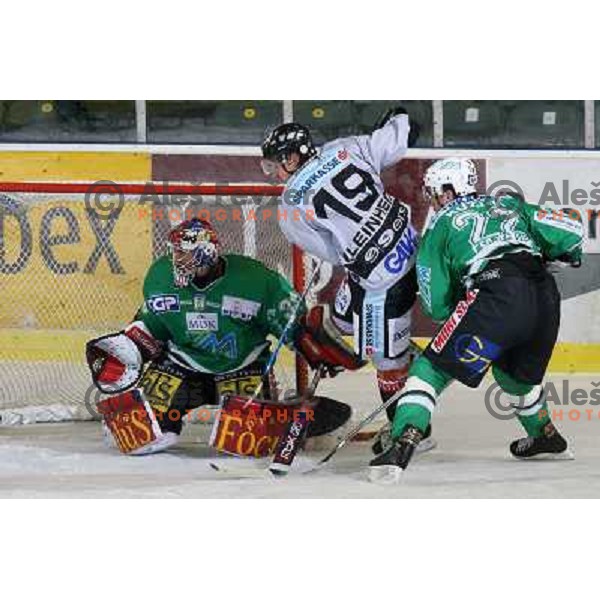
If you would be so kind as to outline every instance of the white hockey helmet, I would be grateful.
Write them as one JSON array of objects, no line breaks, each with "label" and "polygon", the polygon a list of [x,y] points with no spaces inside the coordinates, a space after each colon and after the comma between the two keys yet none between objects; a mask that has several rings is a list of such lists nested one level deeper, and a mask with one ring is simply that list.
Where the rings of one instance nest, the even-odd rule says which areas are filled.
[{"label": "white hockey helmet", "polygon": [[474,162],[469,159],[453,157],[439,160],[433,163],[427,170],[424,176],[423,185],[423,195],[429,202],[441,197],[450,185],[457,197],[467,196],[476,193],[476,186],[478,179],[477,171]]}]

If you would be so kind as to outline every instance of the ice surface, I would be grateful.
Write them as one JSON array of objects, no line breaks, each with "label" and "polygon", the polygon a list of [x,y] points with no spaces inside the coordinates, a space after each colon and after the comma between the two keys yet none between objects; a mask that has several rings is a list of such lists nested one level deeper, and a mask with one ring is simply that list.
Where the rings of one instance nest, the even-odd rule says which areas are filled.
[{"label": "ice surface", "polygon": [[[520,462],[508,457],[508,443],[522,433],[517,422],[496,420],[486,412],[482,392],[456,385],[444,396],[433,424],[438,448],[414,460],[399,486],[388,487],[371,484],[366,479],[365,467],[370,457],[369,443],[354,443],[344,447],[324,471],[309,474],[293,473],[282,479],[227,479],[215,473],[208,464],[216,455],[202,443],[207,431],[199,433],[199,426],[190,427],[180,445],[164,454],[144,457],[125,457],[104,446],[98,422],[60,423],[0,428],[0,497],[113,497],[288,498],[501,497],[600,497],[599,407],[588,404],[579,407],[550,405],[551,410],[563,408],[563,417],[554,421],[571,442],[576,458],[571,461]],[[322,391],[340,399],[351,399],[362,415],[376,405],[377,398],[371,372],[323,383]],[[299,462],[300,468],[323,455],[325,448],[332,443],[332,439],[319,441]],[[594,377],[569,377],[570,389],[592,390]],[[579,409],[579,420],[570,419],[568,410]],[[559,377],[554,377],[556,389],[560,391]]]}]

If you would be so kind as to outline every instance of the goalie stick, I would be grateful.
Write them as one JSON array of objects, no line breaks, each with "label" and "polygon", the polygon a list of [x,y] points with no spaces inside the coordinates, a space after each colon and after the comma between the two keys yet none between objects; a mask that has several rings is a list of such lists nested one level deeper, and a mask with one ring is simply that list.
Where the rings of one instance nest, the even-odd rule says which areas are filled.
[{"label": "goalie stick", "polygon": [[[306,436],[310,423],[307,419],[307,415],[305,411],[301,410],[299,419],[290,423],[284,435],[282,435],[276,449],[275,454],[268,469],[274,476],[283,476],[287,473]],[[303,395],[304,399],[303,406],[304,410],[319,403],[319,398],[314,399],[314,394],[323,373],[324,367],[319,365],[314,375],[310,385]]]},{"label": "goalie stick", "polygon": [[296,321],[298,311],[306,299],[309,291],[320,272],[323,262],[322,260],[319,260],[317,265],[314,269],[309,280],[288,320],[285,325],[281,335],[265,367],[261,382],[247,402],[248,405],[257,399],[263,388],[268,375],[273,368],[281,349],[286,342],[287,335],[290,329]]},{"label": "goalie stick", "polygon": [[[309,423],[305,412],[301,412],[299,420],[291,422],[285,433],[280,439],[276,449],[274,458],[265,472],[274,475],[285,475],[292,463],[306,434]],[[296,320],[298,311],[305,300],[313,284],[320,272],[323,264],[323,260],[318,260],[309,280],[288,320],[276,345],[265,367],[260,384],[246,403],[246,407],[255,401],[264,387],[265,382],[277,359],[279,353],[286,341],[287,335]],[[308,388],[301,394],[301,398],[310,400],[313,396],[324,370],[320,366],[316,371],[312,381]],[[234,470],[225,466],[210,461],[209,466],[215,471],[239,477],[244,476],[242,472],[246,470],[242,467]],[[265,471],[264,468],[252,465],[251,470],[255,472]]]}]

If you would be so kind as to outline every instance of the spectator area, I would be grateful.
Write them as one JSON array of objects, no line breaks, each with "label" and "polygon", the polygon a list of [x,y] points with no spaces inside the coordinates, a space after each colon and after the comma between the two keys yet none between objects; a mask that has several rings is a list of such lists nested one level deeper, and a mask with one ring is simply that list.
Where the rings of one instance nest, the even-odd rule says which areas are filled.
[{"label": "spectator area", "polygon": [[[428,100],[388,100],[384,101],[320,100],[284,101],[276,100],[150,101],[41,100],[37,101],[0,101],[0,143],[117,143],[258,145],[268,130],[282,122],[289,115],[310,127],[318,144],[333,138],[368,133],[379,118],[389,107],[403,105],[422,127],[418,147],[483,148],[577,149],[586,147],[586,110],[584,101],[490,101],[470,100],[435,102]],[[600,100],[590,104],[596,108],[590,127],[600,131]],[[443,121],[443,126],[434,132],[435,119]],[[600,148],[600,135],[596,134],[595,145]]]}]

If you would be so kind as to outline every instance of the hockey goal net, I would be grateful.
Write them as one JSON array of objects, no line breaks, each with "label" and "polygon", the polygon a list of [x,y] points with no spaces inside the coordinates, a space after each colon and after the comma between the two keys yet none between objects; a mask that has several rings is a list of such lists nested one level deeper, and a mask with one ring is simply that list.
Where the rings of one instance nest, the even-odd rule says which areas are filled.
[{"label": "hockey goal net", "polygon": [[[105,184],[59,183],[1,183],[0,188],[0,421],[3,425],[68,420],[89,420],[95,417],[94,403],[100,396],[92,385],[84,357],[85,342],[92,337],[118,330],[131,321],[142,300],[142,282],[147,269],[153,260],[166,252],[166,235],[172,225],[191,215],[210,218],[218,231],[224,252],[248,255],[285,275],[299,292],[305,288],[315,261],[288,243],[279,229],[278,196],[281,191],[277,186],[259,185],[218,186]],[[277,362],[276,375],[284,388],[301,388],[306,384],[307,368],[288,351]],[[320,273],[309,294],[309,302],[315,302],[320,291],[331,285],[333,271],[326,267]]]}]

